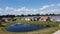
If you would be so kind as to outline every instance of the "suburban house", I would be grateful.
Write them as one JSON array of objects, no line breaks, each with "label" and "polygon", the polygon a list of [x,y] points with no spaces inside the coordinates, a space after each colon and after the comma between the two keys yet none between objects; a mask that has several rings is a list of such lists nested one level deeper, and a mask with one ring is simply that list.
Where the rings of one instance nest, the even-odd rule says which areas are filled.
[{"label": "suburban house", "polygon": [[29,21],[33,20],[33,17],[22,17],[21,20],[24,20]]},{"label": "suburban house", "polygon": [[24,18],[26,21],[30,21],[32,19],[30,17],[26,17]]},{"label": "suburban house", "polygon": [[50,16],[41,16],[39,20],[40,21],[48,21],[49,17]]},{"label": "suburban house", "polygon": [[4,18],[6,17],[2,18],[1,17],[0,22],[4,22],[5,23],[9,21],[10,20],[12,19],[10,18]]},{"label": "suburban house", "polygon": [[50,20],[54,22],[60,22],[60,16],[50,16]]},{"label": "suburban house", "polygon": [[39,21],[40,16],[39,18],[39,16],[37,17],[32,18],[35,20],[33,21]]},{"label": "suburban house", "polygon": [[22,17],[20,18],[21,20],[32,21],[47,21],[49,17],[50,16],[30,16],[26,17]]},{"label": "suburban house", "polygon": [[22,17],[20,18],[21,20],[32,21],[36,21],[40,18],[37,16],[30,16],[26,17]]},{"label": "suburban house", "polygon": [[31,17],[20,17],[21,21],[22,20],[30,21]]},{"label": "suburban house", "polygon": [[55,22],[57,22],[55,21],[60,22],[60,16],[26,16],[28,17],[23,17],[19,18],[22,20],[31,21],[51,21]]}]

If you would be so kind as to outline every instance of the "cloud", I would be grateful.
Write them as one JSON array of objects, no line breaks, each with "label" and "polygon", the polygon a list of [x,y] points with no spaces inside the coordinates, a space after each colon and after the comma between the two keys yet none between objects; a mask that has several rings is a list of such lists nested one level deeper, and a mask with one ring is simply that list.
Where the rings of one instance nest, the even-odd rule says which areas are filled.
[{"label": "cloud", "polygon": [[[55,8],[52,8],[52,7],[58,7],[59,6],[60,7],[60,4],[50,4],[50,5],[45,5],[40,8],[36,9],[34,8],[21,7],[21,8],[13,8],[13,7],[9,7],[9,6],[5,7],[5,9],[0,8],[0,14],[15,14],[15,15],[20,15],[20,14],[37,14],[37,13],[40,13],[40,14],[46,14],[46,13],[60,13],[60,8],[56,9]],[[50,7],[51,7],[51,8]],[[49,9],[48,9],[49,8]],[[51,9],[52,8],[52,9]],[[59,10],[58,9],[59,9]]]},{"label": "cloud", "polygon": [[46,5],[41,8],[39,9],[42,10],[46,9],[50,6]]},{"label": "cloud", "polygon": [[25,7],[21,7],[21,8],[16,9],[16,11],[31,11],[29,9]]},{"label": "cloud", "polygon": [[30,8],[32,9],[30,9],[26,7],[22,7],[17,9],[16,8],[8,7],[8,5],[5,9],[8,13],[9,14],[31,14],[35,13],[33,14],[37,13],[38,10],[36,9]]},{"label": "cloud", "polygon": [[7,6],[5,9],[5,14],[16,14],[16,9],[12,7]]},{"label": "cloud", "polygon": [[57,4],[57,6],[60,6],[60,4]]},{"label": "cloud", "polygon": [[0,9],[0,14],[2,14],[4,10],[1,8]]},{"label": "cloud", "polygon": [[0,7],[0,11],[3,11],[2,7],[1,9]]},{"label": "cloud", "polygon": [[55,13],[53,14],[60,14],[60,9],[48,9],[50,10],[46,10],[45,13],[46,15],[46,13],[48,14],[52,13],[51,14]]},{"label": "cloud", "polygon": [[8,7],[8,6],[4,9],[7,11],[16,11],[16,9],[11,7]]},{"label": "cloud", "polygon": [[49,12],[52,11],[50,12],[55,12],[55,10],[49,10]]},{"label": "cloud", "polygon": [[49,4],[51,5],[46,5],[42,6],[42,8],[40,8],[40,10],[44,10],[50,8],[48,7],[52,7],[56,6],[56,7],[60,6],[60,4]]}]

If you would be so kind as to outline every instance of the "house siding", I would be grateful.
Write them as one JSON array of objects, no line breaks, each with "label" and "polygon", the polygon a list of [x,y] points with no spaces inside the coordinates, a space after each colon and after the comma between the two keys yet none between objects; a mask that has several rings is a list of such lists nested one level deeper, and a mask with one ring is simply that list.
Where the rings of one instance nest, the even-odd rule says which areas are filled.
[{"label": "house siding", "polygon": [[52,16],[51,15],[50,20],[55,22],[56,21],[60,22],[60,16]]}]

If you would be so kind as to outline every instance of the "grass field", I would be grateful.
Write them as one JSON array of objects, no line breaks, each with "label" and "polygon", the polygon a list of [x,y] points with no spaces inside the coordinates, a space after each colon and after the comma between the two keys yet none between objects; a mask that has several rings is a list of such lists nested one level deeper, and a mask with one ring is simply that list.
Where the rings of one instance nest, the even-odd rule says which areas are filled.
[{"label": "grass field", "polygon": [[[60,29],[59,25],[60,23],[58,22],[46,22],[34,21],[26,21],[17,19],[16,21],[9,21],[6,26],[1,28],[0,26],[0,34],[51,34],[58,30],[59,29]],[[55,26],[51,28],[46,28],[39,30],[28,32],[10,32],[6,31],[6,29],[5,28],[10,25],[15,23],[18,22],[25,24],[38,25],[36,26],[46,25]]]}]

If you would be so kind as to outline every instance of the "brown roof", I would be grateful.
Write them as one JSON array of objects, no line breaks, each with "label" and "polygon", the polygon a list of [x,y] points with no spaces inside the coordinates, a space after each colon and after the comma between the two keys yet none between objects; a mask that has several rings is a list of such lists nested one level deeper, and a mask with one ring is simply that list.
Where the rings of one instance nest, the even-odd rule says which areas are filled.
[{"label": "brown roof", "polygon": [[47,19],[49,17],[47,16],[41,16],[40,20],[41,19]]}]

